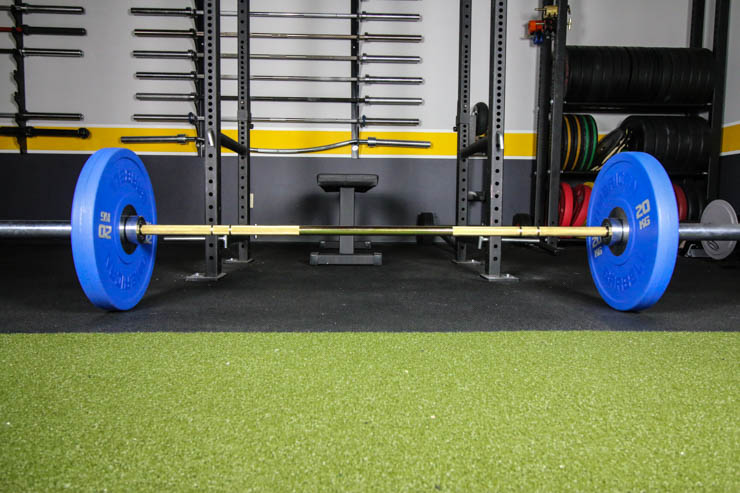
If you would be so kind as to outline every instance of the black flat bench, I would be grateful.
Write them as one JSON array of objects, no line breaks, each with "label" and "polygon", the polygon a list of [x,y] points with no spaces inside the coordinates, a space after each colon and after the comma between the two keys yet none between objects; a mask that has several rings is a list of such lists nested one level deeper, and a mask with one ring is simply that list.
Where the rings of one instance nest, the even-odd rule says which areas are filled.
[{"label": "black flat bench", "polygon": [[[364,193],[375,187],[378,183],[378,176],[367,174],[318,174],[317,179],[318,185],[325,191],[329,193],[339,192],[339,226],[355,226],[355,192]],[[382,265],[382,253],[355,253],[354,236],[339,236],[339,253],[329,253],[311,252],[310,259],[310,265]]]}]

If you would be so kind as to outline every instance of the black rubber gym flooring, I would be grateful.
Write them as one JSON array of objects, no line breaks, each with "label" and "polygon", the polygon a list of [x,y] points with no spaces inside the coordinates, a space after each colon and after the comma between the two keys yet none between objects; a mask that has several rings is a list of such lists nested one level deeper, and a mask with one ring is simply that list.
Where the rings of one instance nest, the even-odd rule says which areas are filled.
[{"label": "black rubber gym flooring", "polygon": [[202,268],[202,245],[161,244],[150,288],[138,307],[126,313],[106,313],[89,304],[76,280],[69,245],[0,245],[0,292],[1,332],[240,331],[476,331],[523,330],[658,330],[699,331],[740,329],[740,258],[736,255],[723,262],[680,258],[672,282],[660,303],[642,313],[622,313],[612,310],[601,300],[591,280],[583,246],[570,246],[556,256],[528,246],[507,245],[504,251],[504,270],[520,278],[519,282],[484,282],[471,267],[453,264],[451,250],[446,245],[375,245],[384,255],[383,267],[309,266],[308,255],[317,247],[307,244],[254,244],[255,261],[248,265],[226,265],[227,276],[216,283],[188,283],[183,277]]}]

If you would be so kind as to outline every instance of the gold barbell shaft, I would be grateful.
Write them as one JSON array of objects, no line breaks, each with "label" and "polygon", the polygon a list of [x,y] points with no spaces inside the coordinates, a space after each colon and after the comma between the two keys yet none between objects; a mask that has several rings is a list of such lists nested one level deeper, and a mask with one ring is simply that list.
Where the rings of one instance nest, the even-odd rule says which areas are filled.
[{"label": "gold barbell shaft", "polygon": [[235,235],[240,236],[255,236],[342,235],[372,235],[376,236],[399,235],[415,236],[420,235],[446,236],[521,237],[610,237],[610,228],[602,226],[594,227],[512,226],[431,226],[427,227],[411,226],[312,226],[286,225],[171,225],[143,224],[138,226],[138,234],[145,235],[209,236]]}]

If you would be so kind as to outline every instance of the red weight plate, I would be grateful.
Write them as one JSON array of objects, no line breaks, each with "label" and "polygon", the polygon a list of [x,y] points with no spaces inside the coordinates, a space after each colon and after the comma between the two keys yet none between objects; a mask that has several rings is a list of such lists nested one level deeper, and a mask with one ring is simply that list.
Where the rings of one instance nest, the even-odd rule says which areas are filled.
[{"label": "red weight plate", "polygon": [[573,190],[575,204],[574,209],[573,218],[570,226],[584,226],[586,222],[588,211],[588,207],[592,188],[584,184],[578,184]]},{"label": "red weight plate", "polygon": [[679,221],[686,221],[687,219],[688,207],[687,198],[682,188],[675,183],[672,183],[677,202],[678,208]]},{"label": "red weight plate", "polygon": [[560,186],[559,209],[559,226],[569,226],[572,220],[573,214],[573,205],[574,201],[573,190],[569,184],[561,181]]}]

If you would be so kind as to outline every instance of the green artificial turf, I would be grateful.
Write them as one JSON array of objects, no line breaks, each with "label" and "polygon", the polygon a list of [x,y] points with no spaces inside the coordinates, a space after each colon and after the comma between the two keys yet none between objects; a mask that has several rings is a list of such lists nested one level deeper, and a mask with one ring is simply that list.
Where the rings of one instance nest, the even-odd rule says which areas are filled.
[{"label": "green artificial turf", "polygon": [[639,491],[740,491],[739,333],[500,332],[496,333],[156,333],[122,334],[0,335],[0,491],[343,491],[459,491],[536,490]]}]

